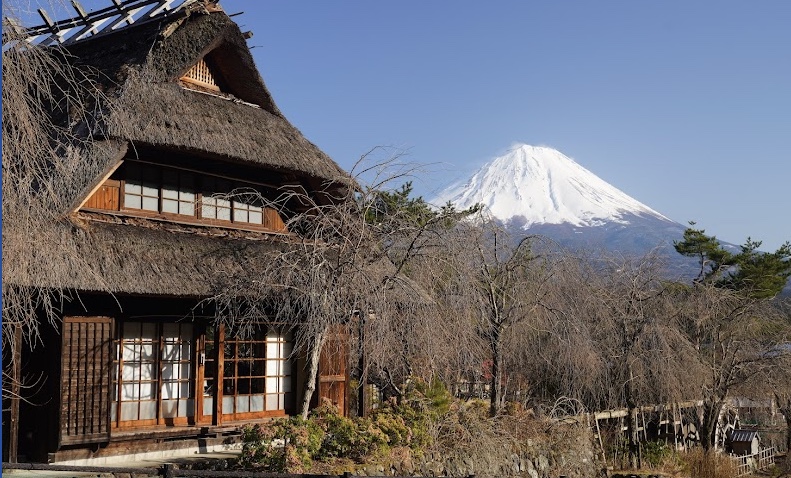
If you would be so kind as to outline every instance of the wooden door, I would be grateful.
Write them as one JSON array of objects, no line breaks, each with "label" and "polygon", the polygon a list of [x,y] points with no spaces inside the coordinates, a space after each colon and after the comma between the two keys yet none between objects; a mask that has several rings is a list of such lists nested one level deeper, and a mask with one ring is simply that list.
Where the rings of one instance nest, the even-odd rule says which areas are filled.
[{"label": "wooden door", "polygon": [[61,394],[60,445],[106,442],[110,439],[110,389],[111,377],[112,319],[108,317],[64,317],[63,324],[61,363]]},{"label": "wooden door", "polygon": [[347,401],[348,391],[348,369],[350,338],[347,328],[339,325],[330,335],[326,341],[320,355],[318,384],[319,398],[319,405],[325,398],[336,406],[344,416],[348,415],[348,405]]}]

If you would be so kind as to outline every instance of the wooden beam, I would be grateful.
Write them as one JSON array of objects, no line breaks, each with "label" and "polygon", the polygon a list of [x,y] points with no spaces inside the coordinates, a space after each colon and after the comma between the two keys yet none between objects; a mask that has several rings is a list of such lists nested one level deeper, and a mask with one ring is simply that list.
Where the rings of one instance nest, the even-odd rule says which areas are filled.
[{"label": "wooden beam", "polygon": [[213,410],[212,425],[217,426],[222,425],[222,412],[224,373],[224,356],[225,328],[224,324],[217,324],[215,332],[215,351],[216,355],[215,364],[215,392],[213,398]]},{"label": "wooden beam", "polygon": [[11,463],[17,463],[18,459],[19,419],[21,384],[21,349],[23,345],[22,334],[22,327],[18,324],[14,326],[14,343],[12,353],[11,378],[10,419],[9,428],[8,461]]}]

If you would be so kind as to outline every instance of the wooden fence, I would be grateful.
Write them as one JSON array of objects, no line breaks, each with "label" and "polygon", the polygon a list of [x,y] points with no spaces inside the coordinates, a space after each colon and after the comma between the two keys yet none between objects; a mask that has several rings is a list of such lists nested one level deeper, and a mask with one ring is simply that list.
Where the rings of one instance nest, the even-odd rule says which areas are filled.
[{"label": "wooden fence", "polygon": [[767,469],[775,463],[774,458],[777,450],[773,447],[761,449],[757,454],[734,456],[730,457],[737,466],[737,476],[742,476],[750,474],[756,471]]}]

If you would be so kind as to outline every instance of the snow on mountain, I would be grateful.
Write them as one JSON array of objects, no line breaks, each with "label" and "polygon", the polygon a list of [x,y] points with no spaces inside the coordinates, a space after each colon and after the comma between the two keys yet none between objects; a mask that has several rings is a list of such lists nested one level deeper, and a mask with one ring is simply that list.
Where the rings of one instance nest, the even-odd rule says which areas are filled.
[{"label": "snow on mountain", "polygon": [[514,147],[504,155],[496,158],[478,170],[466,183],[453,185],[444,190],[431,203],[439,205],[451,202],[461,209],[479,203],[485,206],[494,217],[505,223],[520,224],[525,229],[544,224],[566,224],[583,227],[616,223],[628,225],[634,216],[673,222],[668,218],[617,189],[557,150],[547,147],[520,144]]}]

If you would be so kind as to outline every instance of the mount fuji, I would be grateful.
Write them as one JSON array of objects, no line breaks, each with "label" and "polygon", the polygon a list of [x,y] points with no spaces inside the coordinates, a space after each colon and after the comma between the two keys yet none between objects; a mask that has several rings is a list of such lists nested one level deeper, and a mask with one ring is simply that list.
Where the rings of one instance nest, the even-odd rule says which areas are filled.
[{"label": "mount fuji", "polygon": [[513,147],[504,155],[494,159],[482,167],[467,182],[451,185],[430,202],[440,205],[450,202],[461,210],[479,203],[496,219],[503,223],[516,235],[541,234],[572,250],[605,250],[627,255],[642,255],[657,247],[664,248],[669,258],[678,266],[677,258],[687,262],[672,249],[672,242],[682,238],[685,227],[624,193],[560,152],[548,147],[520,144]]}]

